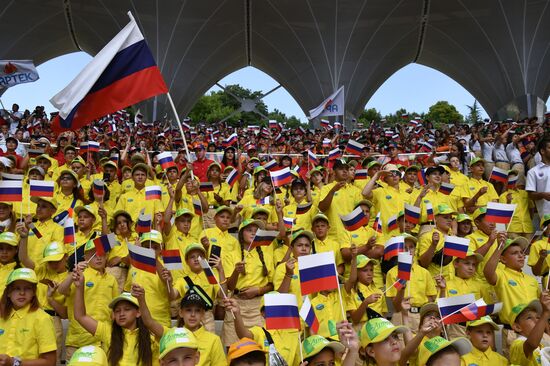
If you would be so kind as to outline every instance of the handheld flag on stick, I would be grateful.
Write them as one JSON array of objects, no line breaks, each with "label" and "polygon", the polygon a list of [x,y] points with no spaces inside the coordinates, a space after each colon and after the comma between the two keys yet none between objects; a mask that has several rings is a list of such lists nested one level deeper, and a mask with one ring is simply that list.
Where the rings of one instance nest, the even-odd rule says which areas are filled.
[{"label": "handheld flag on stick", "polygon": [[427,218],[428,222],[434,223],[435,221],[435,217],[433,207],[430,201],[426,205]]},{"label": "handheld flag on stick", "polygon": [[448,183],[441,183],[439,190],[439,192],[444,194],[446,195],[450,195],[454,189],[455,187],[455,185]]},{"label": "handheld flag on stick", "polygon": [[99,199],[99,200],[103,199],[103,198],[105,194],[105,183],[103,180],[95,179],[93,182],[93,194],[95,199]]},{"label": "handheld flag on stick", "polygon": [[176,165],[170,152],[162,152],[157,155],[158,162],[163,170],[167,170],[168,168],[175,167]]},{"label": "handheld flag on stick", "polygon": [[195,215],[200,216],[202,216],[202,205],[200,201],[198,200],[193,199],[193,206]]},{"label": "handheld flag on stick", "polygon": [[418,180],[419,185],[421,186],[425,186],[427,183],[426,177],[425,175],[425,171],[422,169],[420,169],[417,174]]},{"label": "handheld flag on stick", "polygon": [[22,181],[0,181],[0,202],[22,202]]},{"label": "handheld flag on stick", "polygon": [[397,215],[392,215],[388,220],[387,226],[387,230],[390,231],[396,230],[399,228],[397,219]]},{"label": "handheld flag on stick", "polygon": [[299,312],[300,316],[308,326],[313,334],[317,334],[319,327],[319,323],[313,308],[310,300],[308,296],[304,296],[302,305]]},{"label": "handheld flag on stick", "polygon": [[308,155],[309,163],[310,163],[316,166],[318,163],[319,165],[319,160],[315,154],[310,150],[308,150]]},{"label": "handheld flag on stick", "polygon": [[508,179],[508,171],[494,166],[489,179],[490,180],[497,182],[506,183]]},{"label": "handheld flag on stick", "polygon": [[160,200],[161,198],[162,191],[160,186],[146,186],[145,189],[145,199],[148,200],[156,200],[156,199]]},{"label": "handheld flag on stick", "polygon": [[293,225],[294,226],[296,219],[294,218],[283,217],[283,219],[284,225],[286,229],[292,229]]},{"label": "handheld flag on stick", "polygon": [[30,180],[30,197],[53,197],[54,193],[54,182],[52,181],[34,180]]},{"label": "handheld flag on stick", "polygon": [[398,273],[397,275],[398,279],[406,280],[409,281],[411,276],[411,272],[412,264],[413,259],[411,254],[407,252],[401,252],[399,253],[398,254]]},{"label": "handheld flag on stick", "polygon": [[368,170],[366,169],[360,169],[355,171],[354,179],[357,180],[364,180],[368,178]]},{"label": "handheld flag on stick", "polygon": [[96,249],[96,254],[99,256],[103,256],[107,253],[118,244],[117,243],[116,237],[114,233],[109,233],[111,234],[103,235],[93,240],[94,245]]},{"label": "handheld flag on stick", "polygon": [[468,238],[463,238],[455,236],[446,236],[445,239],[443,251],[443,255],[451,256],[461,258],[466,258],[470,241]]},{"label": "handheld flag on stick", "polygon": [[330,160],[335,160],[341,157],[342,155],[342,154],[339,148],[332,149],[334,150],[329,151],[328,158]]},{"label": "handheld flag on stick", "polygon": [[495,223],[508,224],[512,219],[516,206],[516,204],[505,204],[492,202],[488,202],[487,206],[487,210],[485,218],[486,221]]},{"label": "handheld flag on stick", "polygon": [[345,151],[352,155],[354,155],[361,156],[363,152],[364,146],[364,145],[356,141],[350,139],[348,142]]},{"label": "handheld flag on stick", "polygon": [[278,166],[278,164],[276,160],[272,159],[272,160],[266,163],[263,167],[267,170],[271,172],[276,170]]},{"label": "handheld flag on stick", "polygon": [[53,97],[50,101],[59,111],[52,124],[53,131],[76,130],[101,117],[159,94],[167,93],[168,89],[158,68],[151,52],[138,28],[137,24],[129,12],[131,20],[94,58],[69,85]]},{"label": "handheld flag on stick", "polygon": [[512,190],[516,188],[518,180],[519,177],[516,175],[514,176],[509,176],[508,179],[506,187],[507,190]]},{"label": "handheld flag on stick", "polygon": [[393,286],[394,287],[398,290],[400,290],[406,286],[407,280],[401,279],[398,278],[394,283]]},{"label": "handheld flag on stick", "polygon": [[201,182],[199,188],[201,192],[206,193],[204,192],[209,192],[214,191],[214,187],[212,182]]},{"label": "handheld flag on stick", "polygon": [[292,173],[291,175],[290,170],[287,166],[286,168],[273,172],[271,172],[271,179],[274,186],[275,187],[279,187],[283,186],[292,182]]},{"label": "handheld flag on stick", "polygon": [[402,236],[396,236],[391,238],[385,243],[384,250],[384,260],[386,260],[387,261],[396,256],[401,252],[403,252],[404,248],[404,237]]},{"label": "handheld flag on stick", "polygon": [[274,330],[281,329],[300,329],[300,320],[296,296],[293,294],[280,294],[265,294],[264,296],[266,329]]},{"label": "handheld flag on stick", "polygon": [[421,208],[412,205],[406,204],[405,205],[405,220],[409,222],[416,225],[420,223],[420,220]]},{"label": "handheld flag on stick", "polygon": [[298,264],[300,279],[300,283],[302,295],[306,295],[315,292],[319,292],[325,290],[331,290],[339,287],[335,265],[334,252],[330,251],[329,252],[325,252],[298,257]]},{"label": "handheld flag on stick", "polygon": [[163,250],[161,253],[164,264],[164,267],[169,270],[179,270],[183,269],[182,259],[180,253],[181,252],[177,249],[173,249],[175,250]]},{"label": "handheld flag on stick", "polygon": [[73,217],[68,216],[64,223],[64,244],[69,244],[73,245],[75,242],[75,233]]},{"label": "handheld flag on stick", "polygon": [[381,233],[382,233],[382,225],[380,217],[380,213],[379,211],[375,219],[373,224],[373,228],[376,232]]},{"label": "handheld flag on stick", "polygon": [[154,249],[145,248],[130,244],[128,244],[128,248],[130,257],[130,262],[133,267],[140,269],[147,272],[155,274],[156,272],[156,257]]},{"label": "handheld flag on stick", "polygon": [[256,201],[257,205],[269,205],[270,203],[270,199],[271,197],[269,196],[267,196],[263,198]]},{"label": "handheld flag on stick", "polygon": [[138,220],[136,226],[136,232],[142,234],[148,232],[150,232],[152,224],[152,218],[150,214],[146,214],[142,211],[138,217]]},{"label": "handheld flag on stick", "polygon": [[200,259],[199,257],[200,264],[206,276],[209,283],[210,284],[215,285],[217,284],[217,280],[207,260],[201,257]]},{"label": "handheld flag on stick", "polygon": [[40,231],[35,227],[34,223],[31,222],[29,226],[31,230],[38,239],[42,238],[42,235]]},{"label": "handheld flag on stick", "polygon": [[444,298],[438,298],[437,303],[442,318],[441,320],[445,325],[450,324],[464,322],[468,320],[460,313],[460,309],[465,307],[474,302],[475,302],[475,298],[474,294],[466,294],[452,297]]},{"label": "handheld flag on stick", "polygon": [[353,231],[358,229],[363,226],[368,224],[368,217],[364,213],[361,207],[357,207],[350,213],[346,215],[340,217],[341,220],[346,230]]},{"label": "handheld flag on stick", "polygon": [[266,246],[270,245],[273,241],[278,236],[279,232],[277,231],[268,231],[260,229],[258,229],[254,238],[249,246],[248,251],[260,246]]},{"label": "handheld flag on stick", "polygon": [[239,173],[237,169],[233,169],[228,175],[226,179],[226,183],[232,188],[238,180],[239,176]]},{"label": "handheld flag on stick", "polygon": [[[1,175],[3,181],[22,181],[25,177],[25,176],[20,174],[16,174],[6,173],[2,172]],[[1,88],[0,91],[1,93]]]}]

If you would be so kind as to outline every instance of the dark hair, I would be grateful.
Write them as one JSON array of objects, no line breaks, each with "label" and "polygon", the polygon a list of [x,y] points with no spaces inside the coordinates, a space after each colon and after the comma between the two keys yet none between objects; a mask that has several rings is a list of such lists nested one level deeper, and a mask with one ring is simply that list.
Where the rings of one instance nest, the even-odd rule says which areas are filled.
[{"label": "dark hair", "polygon": [[550,139],[549,137],[545,137],[539,141],[537,147],[537,152],[539,152],[539,153],[546,148],[547,144],[550,144]]},{"label": "dark hair", "polygon": [[243,365],[250,365],[260,363],[266,364],[266,357],[264,353],[260,351],[253,351],[235,359],[230,362],[230,366]]},{"label": "dark hair", "polygon": [[426,366],[431,366],[440,358],[448,354],[459,354],[459,352],[453,347],[447,347],[443,349],[430,356],[427,362],[426,361]]},{"label": "dark hair", "polygon": [[[5,288],[1,298],[0,299],[0,315],[3,320],[8,320],[14,307],[12,302],[8,295],[13,289],[14,282],[12,282]],[[40,308],[40,305],[36,294],[37,292],[37,285],[32,283],[34,293],[33,297],[30,303],[30,311],[33,312]]]},{"label": "dark hair", "polygon": [[[137,352],[138,350],[138,364],[145,366],[152,366],[153,354],[152,355],[151,334],[141,318],[136,318],[136,326],[138,329]],[[117,365],[123,356],[124,338],[124,333],[122,327],[113,320],[112,325],[111,340],[108,352],[109,365]],[[131,305],[138,309],[135,305]]]},{"label": "dark hair", "polygon": [[[221,160],[222,165],[226,167],[228,166],[232,166],[235,168],[239,167],[238,166],[238,162],[236,156],[238,155],[233,147],[230,147],[225,149],[223,156]],[[227,151],[229,150],[233,150],[234,154],[234,156],[232,161],[228,160],[227,155]]]},{"label": "dark hair", "polygon": [[[268,270],[265,261],[264,255],[262,250],[261,247],[256,247],[256,250],[258,254],[260,260],[262,264],[263,270],[263,276],[267,276],[268,274]],[[238,238],[239,242],[241,245],[241,258],[244,262],[244,249],[242,245],[244,243],[244,239],[243,234],[242,235],[243,230],[238,231]]]},{"label": "dark hair", "polygon": [[128,226],[131,233],[132,229],[133,225],[132,226],[133,221],[131,216],[128,214],[123,212],[113,217],[111,225],[111,229],[110,227],[112,233],[116,233],[115,228],[116,230],[116,220],[118,216],[124,216],[128,221]]},{"label": "dark hair", "polygon": [[[96,201],[96,199],[93,190],[93,183],[88,193],[89,200],[88,204],[89,203]],[[107,186],[108,185],[104,185],[104,193],[103,202],[108,201],[110,198],[110,192]]]},{"label": "dark hair", "polygon": [[334,350],[330,349],[332,348],[325,347],[327,348],[324,348],[317,354],[307,358],[304,358],[304,361],[307,362],[309,363],[307,364],[311,364],[311,363],[316,356],[325,349],[328,349],[332,351],[335,356],[335,354]]}]

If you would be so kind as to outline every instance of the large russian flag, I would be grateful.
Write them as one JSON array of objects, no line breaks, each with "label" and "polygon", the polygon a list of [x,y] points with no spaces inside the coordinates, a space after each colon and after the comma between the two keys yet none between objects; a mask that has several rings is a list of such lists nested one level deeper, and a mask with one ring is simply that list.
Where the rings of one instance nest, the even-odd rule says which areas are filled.
[{"label": "large russian flag", "polygon": [[276,294],[265,294],[264,296],[266,329],[300,329],[300,318],[297,303],[296,295],[292,294],[287,294],[280,293]]},{"label": "large russian flag", "polygon": [[456,236],[446,236],[445,239],[443,251],[443,255],[452,256],[460,258],[466,258],[470,242],[470,239]]},{"label": "large russian flag", "polygon": [[154,249],[145,248],[130,244],[128,244],[128,248],[130,257],[130,262],[133,267],[140,269],[147,272],[155,274],[156,272],[156,255]]},{"label": "large russian flag", "polygon": [[30,186],[30,197],[53,197],[54,193],[54,181],[33,180],[29,180]]},{"label": "large russian flag", "polygon": [[361,208],[362,207],[357,207],[350,213],[346,215],[340,217],[341,220],[346,230],[350,231],[354,231],[367,224],[368,224],[368,219]]},{"label": "large russian flag", "polygon": [[0,181],[0,202],[22,202],[22,181]]},{"label": "large russian flag", "polygon": [[53,97],[50,101],[59,111],[59,115],[55,117],[52,127],[55,131],[74,130],[81,128],[96,119],[159,94],[167,93],[168,89],[158,68],[151,52],[133,17],[128,13],[131,19],[129,23],[106,45],[69,85]]},{"label": "large russian flag", "polygon": [[318,292],[326,290],[330,290],[338,288],[338,282],[336,270],[334,252],[331,251],[325,252],[298,257],[298,265],[300,278],[301,292],[303,296],[314,292]]}]

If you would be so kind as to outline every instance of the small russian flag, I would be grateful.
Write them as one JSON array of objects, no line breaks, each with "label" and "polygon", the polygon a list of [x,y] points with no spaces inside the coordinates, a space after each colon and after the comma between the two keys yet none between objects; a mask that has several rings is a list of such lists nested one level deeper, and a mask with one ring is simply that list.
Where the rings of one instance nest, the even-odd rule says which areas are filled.
[{"label": "small russian flag", "polygon": [[269,246],[278,235],[280,233],[277,231],[270,231],[259,229],[258,229],[250,245],[249,246],[248,251],[260,246]]},{"label": "small russian flag", "polygon": [[289,168],[285,167],[286,168],[271,173],[271,176],[272,182],[275,187],[279,187],[283,186],[292,182],[292,175]]},{"label": "small russian flag", "polygon": [[501,169],[495,166],[492,171],[489,180],[491,180],[496,182],[507,183],[508,179],[508,171],[503,169]]},{"label": "small russian flag", "polygon": [[279,125],[277,121],[275,120],[269,120],[268,122],[268,126],[271,130],[271,128],[278,129],[279,129],[280,126]]},{"label": "small russian flag", "polygon": [[263,198],[256,201],[256,204],[259,205],[269,205],[270,203],[270,196],[267,196]]},{"label": "small russian flag", "polygon": [[444,298],[439,298],[436,300],[442,317],[441,321],[446,325],[449,324],[464,322],[468,320],[460,311],[463,308],[475,302],[475,298],[474,294],[466,294],[457,296]]},{"label": "small russian flag", "polygon": [[362,207],[357,207],[350,213],[346,215],[340,217],[341,220],[346,230],[350,231],[354,231],[358,229],[363,226],[368,224],[368,219],[361,208]]},{"label": "small russian flag", "polygon": [[463,238],[455,236],[446,236],[445,239],[443,251],[444,255],[456,257],[461,258],[465,258],[467,254],[470,241],[471,240],[467,238]]},{"label": "small russian flag", "polygon": [[352,155],[354,155],[361,156],[363,152],[364,146],[364,145],[356,141],[350,139],[348,142],[345,151]]},{"label": "small russian flag", "polygon": [[64,243],[67,244],[74,244],[75,242],[75,235],[74,220],[70,216],[65,220],[64,225]]},{"label": "small russian flag", "polygon": [[381,233],[382,233],[382,224],[380,216],[381,214],[379,211],[375,219],[373,224],[373,228],[376,232]]},{"label": "small russian flag", "polygon": [[105,191],[105,184],[103,180],[95,179],[93,182],[93,194],[96,199],[104,197]]},{"label": "small russian flag", "polygon": [[395,230],[399,228],[398,224],[397,215],[393,215],[388,219],[387,228],[388,231],[391,231]]},{"label": "small russian flag", "polygon": [[501,311],[503,303],[499,302],[500,303],[490,304],[485,304],[485,306],[479,306],[478,312],[478,316],[480,317],[497,313]]},{"label": "small russian flag", "polygon": [[312,206],[312,204],[310,201],[309,203],[298,205],[297,206],[296,211],[296,215],[300,215],[304,214],[308,212]]},{"label": "small russian flag", "polygon": [[200,201],[198,200],[193,199],[193,202],[192,200],[195,215],[200,216],[202,216],[202,205]]},{"label": "small russian flag", "polygon": [[150,273],[156,274],[156,257],[154,249],[145,248],[130,244],[128,244],[128,248],[130,257],[130,262],[133,267],[137,268]]},{"label": "small russian flag", "polygon": [[324,128],[328,128],[330,124],[330,122],[329,121],[325,119],[321,119],[320,122],[320,126]]},{"label": "small russian flag", "polygon": [[136,232],[141,234],[145,233],[150,232],[152,223],[152,218],[151,214],[146,214],[142,211],[138,217],[138,219],[136,225]]},{"label": "small russian flag", "polygon": [[300,316],[309,327],[311,332],[315,334],[318,332],[319,327],[319,323],[313,308],[310,300],[308,296],[304,296],[302,306],[299,312]]},{"label": "small russian flag", "polygon": [[334,160],[339,158],[343,155],[342,154],[339,148],[334,148],[336,149],[330,150],[328,156],[329,160]]},{"label": "small russian flag", "polygon": [[232,188],[238,180],[239,178],[239,173],[237,169],[233,169],[228,175],[226,179],[226,183]]},{"label": "small russian flag", "polygon": [[394,282],[393,287],[394,287],[398,290],[400,290],[406,286],[407,280],[399,279],[399,278]]},{"label": "small russian flag", "polygon": [[411,276],[412,263],[413,259],[412,255],[410,253],[406,252],[402,252],[398,253],[398,272],[397,277],[400,279],[409,281]]},{"label": "small russian flag", "polygon": [[402,236],[396,236],[391,238],[385,243],[384,250],[384,260],[386,260],[387,261],[396,256],[401,252],[403,252],[404,248],[404,237]]},{"label": "small russian flag", "polygon": [[7,181],[22,181],[25,177],[26,176],[19,174],[15,174],[1,172],[2,180]]},{"label": "small russian flag", "polygon": [[29,181],[30,187],[30,197],[53,197],[54,193],[54,181],[32,180]]},{"label": "small russian flag", "polygon": [[323,139],[322,143],[322,147],[325,148],[330,148],[332,143],[330,139],[324,138],[326,139]]},{"label": "small russian flag", "polygon": [[315,154],[310,150],[308,150],[308,155],[309,163],[315,165],[319,164],[319,160]]},{"label": "small russian flag", "polygon": [[283,220],[285,228],[290,229],[292,229],[295,223],[296,219],[294,218],[283,217]]},{"label": "small russian flag", "polygon": [[450,195],[455,187],[456,186],[450,183],[441,183],[439,190],[439,192],[444,194],[446,195]]},{"label": "small russian flag", "polygon": [[426,208],[427,218],[428,222],[434,223],[435,221],[434,211],[431,202],[427,202],[426,204]]},{"label": "small russian flag", "polygon": [[293,294],[287,294],[279,293],[277,294],[265,294],[264,297],[265,311],[264,309],[266,329],[274,330],[281,329],[300,329],[300,319],[296,296]]},{"label": "small russian flag", "polygon": [[420,223],[421,208],[412,205],[406,204],[405,205],[405,220],[409,222],[416,225]]},{"label": "small russian flag", "polygon": [[109,233],[111,234],[103,235],[93,240],[94,245],[96,249],[96,254],[99,256],[103,256],[107,253],[118,244],[117,243],[116,237],[114,233]]},{"label": "small russian flag", "polygon": [[0,181],[0,202],[22,202],[22,181]]},{"label": "small russian flag", "polygon": [[162,193],[161,188],[162,187],[154,185],[156,186],[146,186],[145,189],[145,199],[148,200],[152,200],[161,199],[161,195]]},{"label": "small russian flag", "polygon": [[201,266],[207,278],[209,284],[215,285],[217,284],[217,280],[207,260],[201,257],[199,260]]},{"label": "small russian flag", "polygon": [[171,250],[163,250],[161,253],[164,264],[164,267],[169,270],[179,270],[183,269],[183,267],[181,255],[179,250],[178,249],[175,249]]},{"label": "small russian flag", "polygon": [[175,162],[174,162],[172,154],[169,152],[162,152],[157,155],[158,162],[163,170],[167,170],[169,168],[176,166]]},{"label": "small russian flag", "polygon": [[363,180],[368,178],[368,170],[366,169],[360,169],[355,171],[354,179],[357,180]]},{"label": "small russian flag", "polygon": [[301,291],[302,295],[307,295],[314,292],[318,292],[326,290],[330,290],[338,288],[338,282],[335,264],[334,251],[329,251],[320,253],[303,256],[298,257],[298,263]]},{"label": "small russian flag", "polygon": [[276,160],[274,159],[272,159],[263,166],[265,169],[271,172],[276,170],[278,166],[278,164]]},{"label": "small russian flag", "polygon": [[420,169],[417,174],[419,186],[424,186],[428,183],[427,182],[424,169]]},{"label": "small russian flag", "polygon": [[234,145],[238,141],[238,137],[236,133],[234,133],[230,135],[224,142],[227,147]]},{"label": "small russian flag", "polygon": [[495,223],[508,224],[511,220],[513,216],[516,206],[516,204],[505,204],[492,202],[488,202],[487,206],[487,210],[485,218],[486,221]]},{"label": "small russian flag", "polygon": [[210,192],[214,190],[214,187],[212,182],[201,182],[199,187],[200,191],[204,193],[205,192]]},{"label": "small russian flag", "polygon": [[508,179],[506,189],[508,190],[512,190],[516,188],[518,180],[518,176],[516,175],[517,176],[512,176],[508,177]]},{"label": "small russian flag", "polygon": [[38,239],[42,238],[42,234],[41,233],[35,225],[31,222],[29,226],[31,230],[35,235]]},{"label": "small russian flag", "polygon": [[99,142],[92,141],[88,141],[88,152],[92,153],[95,152],[99,152],[100,144]]}]

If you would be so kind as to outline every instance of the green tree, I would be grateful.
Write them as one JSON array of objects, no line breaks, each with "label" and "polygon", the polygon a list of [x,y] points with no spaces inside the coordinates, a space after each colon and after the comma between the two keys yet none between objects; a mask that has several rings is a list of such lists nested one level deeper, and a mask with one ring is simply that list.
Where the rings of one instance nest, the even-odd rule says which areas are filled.
[{"label": "green tree", "polygon": [[472,124],[473,124],[477,123],[481,121],[481,110],[478,105],[477,100],[474,100],[474,104],[471,106],[465,106],[469,109],[469,113],[466,117],[465,122]]},{"label": "green tree", "polygon": [[464,119],[462,115],[459,113],[454,105],[450,104],[446,101],[439,101],[430,107],[428,112],[425,117],[426,120],[430,121],[435,125],[444,123],[447,124],[457,122],[463,122]]},{"label": "green tree", "polygon": [[412,111],[408,111],[404,108],[400,108],[394,113],[389,114],[383,117],[386,121],[386,124],[392,125],[399,124],[407,123],[412,119],[416,117],[424,118],[424,113],[419,113]]},{"label": "green tree", "polygon": [[378,122],[382,119],[381,113],[377,110],[375,108],[371,108],[365,110],[358,116],[357,121],[361,123],[365,126],[369,126],[367,125],[371,123],[371,121]]}]

